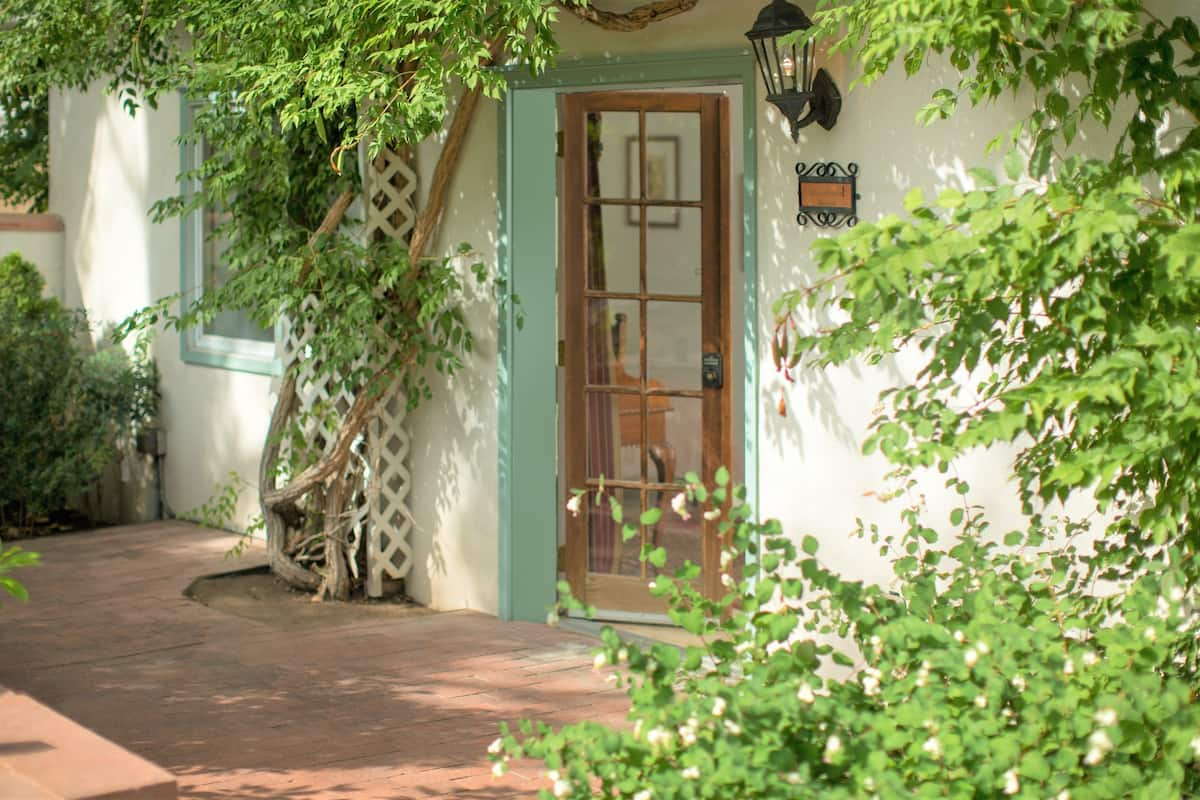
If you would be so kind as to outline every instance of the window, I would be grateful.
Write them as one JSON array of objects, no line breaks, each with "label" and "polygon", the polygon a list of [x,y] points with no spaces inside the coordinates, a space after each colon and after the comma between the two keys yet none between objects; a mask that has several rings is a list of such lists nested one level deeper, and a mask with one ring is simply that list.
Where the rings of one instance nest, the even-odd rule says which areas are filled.
[{"label": "window", "polygon": [[[274,346],[275,332],[260,326],[245,313],[238,311],[224,311],[209,321],[181,331],[181,355],[183,362],[265,374],[278,374],[279,368]],[[192,212],[181,220],[181,288],[186,298],[193,299],[207,287],[219,285],[228,275],[221,259],[227,244],[211,235],[221,221],[222,210],[205,207]],[[181,155],[181,168],[184,173],[189,172],[211,155],[206,141],[183,143]],[[180,131],[185,133],[191,130],[194,118],[202,104],[184,99]],[[196,187],[188,186],[184,191],[194,191]]]}]

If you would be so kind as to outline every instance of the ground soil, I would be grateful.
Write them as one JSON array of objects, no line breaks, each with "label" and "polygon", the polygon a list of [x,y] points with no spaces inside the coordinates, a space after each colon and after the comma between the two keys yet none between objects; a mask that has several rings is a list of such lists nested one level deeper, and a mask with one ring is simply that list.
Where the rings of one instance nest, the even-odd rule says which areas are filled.
[{"label": "ground soil", "polygon": [[184,592],[186,597],[218,611],[263,623],[278,630],[305,630],[426,615],[436,613],[404,597],[344,602],[314,602],[311,594],[294,591],[272,575],[266,566],[203,577],[192,582]]},{"label": "ground soil", "polygon": [[35,538],[66,533],[73,533],[96,529],[104,526],[88,519],[86,515],[74,510],[64,510],[55,512],[43,517],[36,517],[31,520],[29,527],[20,528],[6,525],[0,526],[0,541],[12,541]]}]

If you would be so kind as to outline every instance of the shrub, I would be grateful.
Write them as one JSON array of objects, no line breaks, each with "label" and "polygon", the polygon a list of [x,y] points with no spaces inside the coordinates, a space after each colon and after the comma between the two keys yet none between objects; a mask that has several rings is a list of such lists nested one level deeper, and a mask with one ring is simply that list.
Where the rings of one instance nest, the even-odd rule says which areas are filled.
[{"label": "shrub", "polygon": [[69,496],[86,488],[116,455],[119,440],[154,415],[157,398],[157,374],[145,354],[145,342],[138,347],[136,363],[115,347],[85,357],[79,343],[88,326],[83,312],[65,309],[57,299],[42,298],[44,283],[35,266],[13,253],[0,260],[0,465],[0,525],[27,527],[34,517],[61,508]]},{"label": "shrub", "polygon": [[[919,506],[904,510],[902,531],[893,537],[860,528],[894,556],[894,582],[888,590],[843,578],[821,564],[816,540],[805,536],[797,547],[774,522],[754,523],[741,491],[707,490],[689,475],[688,495],[724,512],[722,528],[732,543],[722,557],[730,590],[720,601],[708,601],[689,584],[700,572],[692,564],[654,582],[653,593],[669,601],[671,619],[705,643],[682,651],[665,643],[642,649],[606,628],[597,666],[618,665],[612,676],[628,690],[631,726],[621,731],[588,721],[557,730],[524,722],[518,736],[506,728],[491,750],[499,774],[511,757],[543,759],[552,782],[541,797],[710,798],[810,798],[893,797],[1168,798],[1189,795],[1198,788],[1190,765],[1200,752],[1200,716],[1189,691],[1190,667],[1176,660],[1181,645],[1197,633],[1188,609],[1193,598],[1180,566],[1154,560],[1137,576],[1102,596],[1094,591],[1090,558],[1074,542],[1083,526],[1032,527],[993,541],[978,507],[965,506],[951,514],[957,537],[952,546],[939,545]],[[733,573],[743,557],[757,564],[757,579],[737,581]],[[647,546],[642,558],[661,564],[661,554]]]}]

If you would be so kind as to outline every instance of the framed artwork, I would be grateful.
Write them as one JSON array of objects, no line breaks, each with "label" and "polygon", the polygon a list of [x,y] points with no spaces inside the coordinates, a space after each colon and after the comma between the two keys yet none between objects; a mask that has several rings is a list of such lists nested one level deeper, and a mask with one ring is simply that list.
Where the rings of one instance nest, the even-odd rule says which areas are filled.
[{"label": "framed artwork", "polygon": [[[646,142],[646,177],[645,198],[649,201],[677,201],[680,197],[680,169],[679,158],[680,140],[678,136],[648,136]],[[627,168],[626,197],[637,197],[639,164],[639,137],[626,137]],[[648,227],[678,228],[680,223],[680,213],[678,208],[652,206],[646,209]],[[639,224],[637,207],[629,206],[627,210],[626,223],[634,227]]]}]

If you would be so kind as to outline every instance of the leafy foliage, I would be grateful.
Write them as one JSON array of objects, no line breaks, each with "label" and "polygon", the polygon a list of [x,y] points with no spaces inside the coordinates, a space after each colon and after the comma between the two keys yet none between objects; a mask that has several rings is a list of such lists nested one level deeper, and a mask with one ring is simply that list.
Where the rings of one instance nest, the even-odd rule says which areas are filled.
[{"label": "leafy foliage", "polygon": [[49,108],[48,93],[28,90],[18,85],[0,93],[0,200],[14,206],[30,205],[33,212],[45,212],[48,204],[49,186],[47,168],[49,152]]},{"label": "leafy foliage", "polygon": [[24,585],[11,576],[4,574],[22,567],[34,566],[40,563],[38,554],[24,550],[18,546],[4,547],[0,541],[0,587],[13,598],[24,601],[28,599],[28,593]]},{"label": "leafy foliage", "polygon": [[[967,450],[1004,442],[1020,447],[1015,467],[1027,513],[1088,490],[1112,520],[1105,544],[1117,574],[1137,569],[1165,548],[1178,547],[1174,557],[1195,552],[1200,492],[1194,467],[1200,458],[1200,421],[1190,400],[1200,388],[1200,217],[1200,133],[1195,124],[1200,105],[1200,31],[1194,18],[1160,19],[1132,0],[1052,4],[1016,10],[1006,3],[978,0],[968,3],[855,3],[832,8],[820,27],[848,26],[842,45],[858,49],[869,82],[900,57],[910,72],[943,50],[963,75],[958,85],[935,94],[936,116],[952,113],[958,96],[977,103],[1023,86],[1034,90],[1036,110],[1011,133],[1031,145],[1028,161],[1009,155],[1006,181],[983,169],[974,170],[975,188],[943,192],[930,204],[917,188],[906,199],[907,217],[889,216],[815,245],[813,258],[828,278],[811,287],[786,293],[776,305],[782,339],[792,329],[787,360],[819,367],[864,358],[873,361],[914,346],[925,358],[915,381],[888,393],[867,445],[899,464],[942,467]],[[1116,146],[1103,158],[1069,150],[1088,121],[1116,128]],[[801,320],[811,310],[838,322],[808,333]],[[1016,188],[1026,169],[1036,191]]]},{"label": "leafy foliage", "polygon": [[[1088,558],[1077,545],[1078,525],[1010,532],[999,544],[977,508],[965,503],[954,515],[955,543],[939,546],[919,503],[905,509],[897,536],[858,531],[899,554],[888,589],[842,578],[822,564],[816,539],[786,537],[777,522],[755,523],[741,491],[690,483],[686,497],[722,514],[721,530],[732,544],[722,555],[726,595],[709,600],[693,586],[700,569],[690,564],[653,582],[652,593],[668,601],[671,619],[703,643],[683,650],[663,643],[639,647],[606,628],[596,664],[628,692],[631,727],[616,730],[588,721],[557,730],[524,722],[516,733],[505,727],[490,752],[500,775],[512,759],[534,757],[547,765],[551,784],[541,798],[830,798],[893,797],[1168,798],[1194,795],[1198,787],[1193,763],[1200,755],[1200,709],[1192,702],[1191,671],[1181,674],[1174,655],[1194,633],[1195,594],[1187,570],[1158,559],[1113,594],[1098,598],[1090,585]],[[750,579],[735,578],[742,558],[758,567]],[[647,544],[641,556],[649,561],[655,550]]]},{"label": "leafy foliage", "polygon": [[113,347],[85,357],[78,341],[88,328],[83,313],[64,309],[57,299],[42,298],[44,283],[35,266],[13,253],[0,260],[0,464],[0,523],[26,527],[34,516],[62,508],[67,497],[86,488],[116,455],[118,444],[156,413],[157,403],[157,373],[146,355],[146,342],[139,344],[133,364],[123,351]]}]

